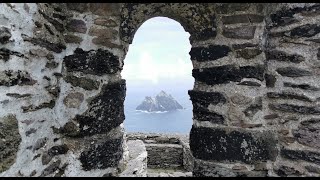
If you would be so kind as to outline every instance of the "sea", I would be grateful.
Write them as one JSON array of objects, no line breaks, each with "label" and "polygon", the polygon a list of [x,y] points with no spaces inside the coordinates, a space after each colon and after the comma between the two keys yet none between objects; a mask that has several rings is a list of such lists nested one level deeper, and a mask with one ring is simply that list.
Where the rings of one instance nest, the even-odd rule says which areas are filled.
[{"label": "sea", "polygon": [[[192,124],[192,103],[188,94],[188,90],[192,89],[192,84],[165,84],[154,86],[132,86],[127,83],[126,100],[125,98],[124,106],[125,118],[124,125],[126,132],[158,133],[181,134],[189,134]],[[176,111],[160,112],[152,112],[142,111],[136,110],[136,107],[144,100],[145,96],[150,96],[155,97],[163,89],[167,94],[171,94],[178,103],[182,105],[184,109],[174,110]]]}]

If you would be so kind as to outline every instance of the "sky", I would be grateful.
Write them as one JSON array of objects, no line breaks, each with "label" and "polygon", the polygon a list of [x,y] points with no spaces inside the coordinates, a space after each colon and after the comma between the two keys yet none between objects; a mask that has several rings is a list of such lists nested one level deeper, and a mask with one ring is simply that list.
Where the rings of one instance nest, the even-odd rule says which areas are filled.
[{"label": "sky", "polygon": [[124,62],[124,66],[121,75],[126,81],[128,86],[138,86],[145,85],[156,86],[165,82],[169,85],[175,85],[184,84],[188,86],[194,82],[194,78],[192,76],[192,65],[189,54],[191,47],[189,40],[190,34],[186,32],[179,22],[165,17],[154,17],[144,22],[139,28],[134,36],[133,42],[130,46]]}]

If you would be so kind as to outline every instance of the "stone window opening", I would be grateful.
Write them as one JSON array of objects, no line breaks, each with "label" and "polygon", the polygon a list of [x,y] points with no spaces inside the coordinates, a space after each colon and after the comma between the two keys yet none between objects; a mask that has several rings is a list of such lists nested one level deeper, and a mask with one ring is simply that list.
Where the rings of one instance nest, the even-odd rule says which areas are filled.
[{"label": "stone window opening", "polygon": [[[148,176],[153,176],[160,172],[164,175],[182,174],[191,176],[190,160],[192,156],[188,144],[188,139],[192,124],[192,103],[187,91],[193,88],[194,80],[191,73],[193,68],[189,53],[191,49],[189,38],[190,34],[184,30],[183,26],[179,22],[167,17],[158,16],[148,19],[142,23],[135,33],[125,58],[123,69],[121,74],[123,79],[126,79],[126,97],[124,105],[125,117],[124,125],[128,141],[138,140],[142,140],[145,144],[148,155]],[[182,106],[182,109],[178,108],[172,111],[159,112],[160,109],[152,107],[149,112],[135,109],[145,100],[147,95],[157,103],[161,95],[171,97]],[[130,144],[133,143],[128,142],[130,152]],[[165,117],[168,121],[163,121]]]}]

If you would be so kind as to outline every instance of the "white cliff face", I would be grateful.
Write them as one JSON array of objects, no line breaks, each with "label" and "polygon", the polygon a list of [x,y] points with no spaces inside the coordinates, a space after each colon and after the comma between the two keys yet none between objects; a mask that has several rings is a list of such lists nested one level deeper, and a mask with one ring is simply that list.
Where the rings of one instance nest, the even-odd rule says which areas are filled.
[{"label": "white cliff face", "polygon": [[170,95],[163,91],[161,91],[155,98],[148,96],[146,96],[144,100],[136,109],[137,110],[141,110],[150,112],[159,111],[170,111],[179,109],[183,109],[183,107]]}]

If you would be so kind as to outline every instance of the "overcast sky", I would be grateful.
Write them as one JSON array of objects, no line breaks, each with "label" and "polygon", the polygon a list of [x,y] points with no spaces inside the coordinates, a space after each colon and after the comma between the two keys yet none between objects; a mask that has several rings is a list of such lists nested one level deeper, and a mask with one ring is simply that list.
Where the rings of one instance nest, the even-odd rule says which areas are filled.
[{"label": "overcast sky", "polygon": [[171,19],[163,17],[155,17],[144,22],[137,31],[135,35],[132,43],[129,47],[128,53],[124,61],[124,65],[122,73],[122,77],[127,80],[127,83],[132,85],[137,84],[149,83],[152,85],[156,85],[165,81],[171,81],[171,83],[178,82],[188,82],[188,84],[193,84],[194,80],[192,76],[192,65],[189,54],[191,47],[189,40],[189,33],[185,32],[180,23]]}]

